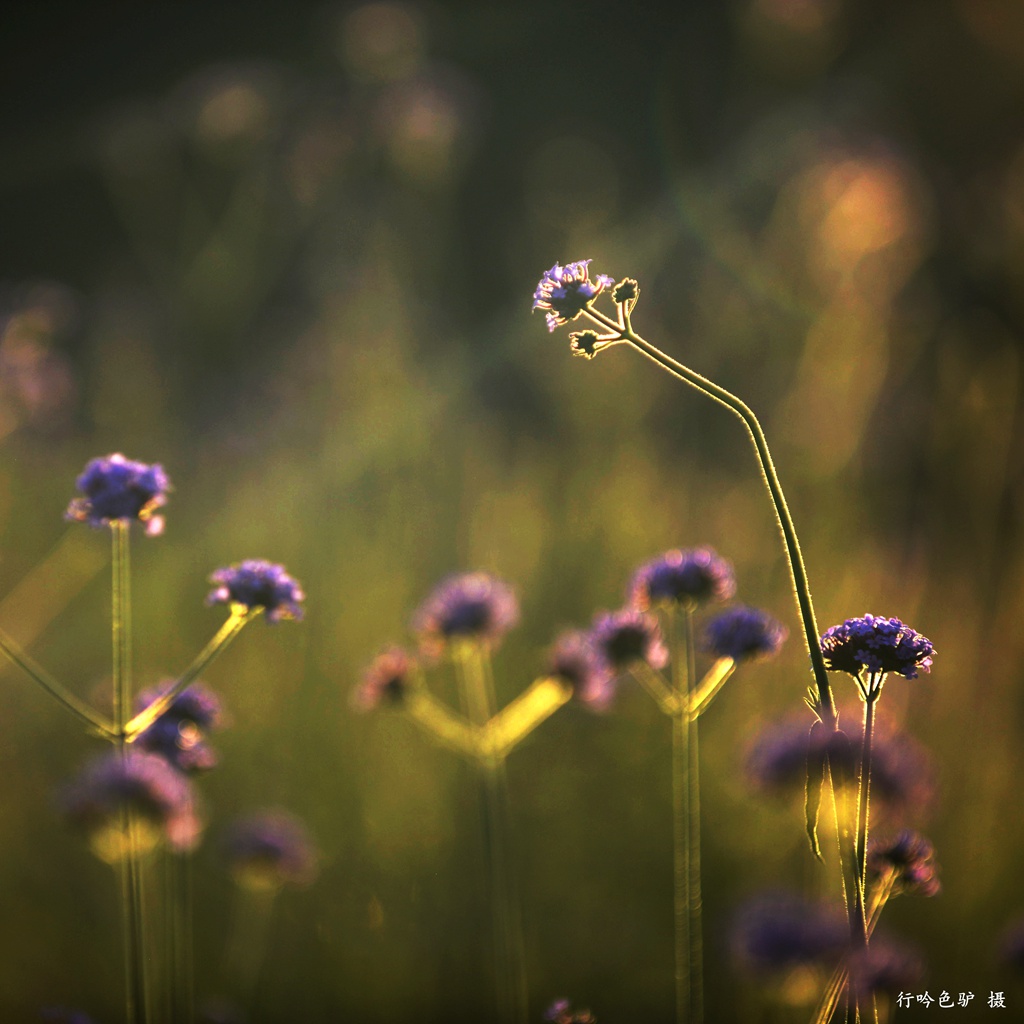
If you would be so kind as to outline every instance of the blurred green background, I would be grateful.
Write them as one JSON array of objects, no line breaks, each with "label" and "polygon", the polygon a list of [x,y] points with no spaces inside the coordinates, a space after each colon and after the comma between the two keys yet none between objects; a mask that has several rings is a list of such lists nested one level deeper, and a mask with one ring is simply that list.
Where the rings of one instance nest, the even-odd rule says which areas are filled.
[{"label": "blurred green background", "polygon": [[[5,16],[0,221],[0,624],[81,695],[109,687],[107,538],[60,518],[86,459],[113,451],[165,465],[174,483],[165,537],[133,545],[138,685],[181,671],[223,618],[203,605],[209,571],[248,556],[283,562],[308,591],[305,623],[252,627],[206,676],[230,709],[218,769],[200,782],[212,826],[196,865],[199,994],[217,993],[233,895],[216,854],[216,828],[235,813],[279,803],[307,819],[325,858],[316,886],[279,897],[254,1021],[486,1021],[491,999],[472,775],[397,715],[356,716],[348,701],[362,669],[385,642],[406,640],[408,616],[443,573],[486,568],[518,587],[524,619],[497,656],[498,696],[507,701],[536,675],[555,633],[620,603],[632,567],[670,547],[710,544],[735,564],[741,600],[773,610],[792,630],[780,659],[739,672],[702,724],[709,1019],[761,1020],[760,987],[740,977],[728,954],[727,924],[740,901],[764,887],[815,887],[799,806],[753,795],[743,775],[744,752],[763,725],[798,711],[808,675],[776,527],[742,428],[728,414],[622,349],[585,363],[528,308],[539,275],[553,263],[592,257],[594,271],[639,278],[643,291],[633,322],[646,337],[746,399],[764,422],[804,545],[821,627],[867,612],[900,616],[936,643],[933,675],[887,686],[886,711],[935,754],[939,799],[915,820],[936,842],[945,890],[934,901],[898,901],[886,917],[929,961],[924,987],[977,993],[956,1020],[983,1018],[989,990],[1008,990],[1012,1015],[1024,1001],[996,960],[1000,930],[1024,912],[1022,774],[1021,332],[1024,325],[1024,9],[1012,0],[739,0],[675,5],[386,3],[340,4],[17,5]],[[592,1009],[601,1023],[669,1020],[673,1005],[668,723],[632,684],[606,716],[566,707],[511,757],[509,771],[535,1016],[559,994]],[[0,764],[0,1018],[30,1021],[45,1003],[81,1006],[103,1023],[121,1013],[114,876],[59,819],[53,794],[97,745],[17,671],[2,669]]]}]

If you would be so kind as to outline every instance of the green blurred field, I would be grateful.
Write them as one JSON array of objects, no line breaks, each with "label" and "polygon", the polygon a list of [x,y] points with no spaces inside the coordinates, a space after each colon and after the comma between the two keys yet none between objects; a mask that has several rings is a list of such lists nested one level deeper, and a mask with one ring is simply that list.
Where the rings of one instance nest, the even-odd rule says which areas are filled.
[{"label": "green blurred field", "polygon": [[[357,716],[348,703],[363,667],[386,642],[407,640],[408,615],[445,572],[485,568],[517,586],[523,621],[496,658],[499,696],[508,701],[536,676],[555,633],[619,604],[632,567],[669,547],[710,544],[735,564],[741,600],[771,609],[792,631],[780,659],[739,672],[702,724],[709,1020],[807,1020],[808,1010],[768,1010],[729,960],[725,927],[740,900],[764,887],[815,887],[799,806],[754,798],[743,777],[743,753],[761,725],[798,710],[809,676],[776,527],[742,429],[728,414],[621,349],[583,362],[528,309],[538,276],[554,262],[593,257],[593,271],[640,279],[636,327],[668,352],[742,396],[763,419],[801,536],[822,627],[865,612],[899,616],[935,641],[933,675],[887,684],[887,711],[936,756],[940,796],[920,826],[936,843],[945,890],[934,901],[897,901],[887,923],[928,957],[927,988],[978,995],[955,1020],[988,1019],[981,997],[1005,989],[1014,1020],[1024,995],[996,960],[999,932],[1024,911],[1021,851],[1022,610],[1021,281],[1024,276],[1024,20],[1008,0],[859,5],[841,0],[750,0],[730,5],[682,3],[671,18],[604,5],[344,5],[297,12],[278,4],[140,13],[21,10],[12,18],[0,190],[5,242],[0,269],[0,625],[80,694],[102,694],[110,672],[108,538],[61,519],[85,460],[112,451],[163,464],[174,482],[165,537],[133,544],[135,660],[140,687],[183,669],[223,619],[204,605],[209,571],[248,556],[282,561],[307,589],[307,621],[251,627],[204,678],[223,695],[232,723],[216,740],[222,765],[201,782],[212,836],[196,857],[198,992],[216,993],[233,898],[214,844],[219,822],[258,805],[283,804],[308,820],[325,857],[317,885],[279,898],[254,1021],[486,1021],[490,994],[472,775],[397,715]],[[632,684],[606,716],[566,707],[511,757],[509,773],[536,1020],[557,995],[592,1008],[601,1024],[670,1020],[673,1004],[668,724]],[[122,1013],[114,876],[57,817],[54,792],[97,745],[13,668],[0,680],[0,1020],[33,1020],[41,1004],[77,1005],[107,1023]]]}]

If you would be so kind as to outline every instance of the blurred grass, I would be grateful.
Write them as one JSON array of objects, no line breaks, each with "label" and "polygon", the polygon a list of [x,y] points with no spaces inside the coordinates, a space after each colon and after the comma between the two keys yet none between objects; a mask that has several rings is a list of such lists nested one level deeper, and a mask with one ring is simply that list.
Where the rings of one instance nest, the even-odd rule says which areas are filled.
[{"label": "blurred grass", "polygon": [[[44,232],[7,258],[0,364],[0,592],[2,625],[80,694],[102,693],[109,673],[107,538],[60,522],[75,476],[89,457],[114,450],[165,465],[174,483],[165,538],[138,541],[133,552],[138,684],[181,670],[221,621],[203,602],[210,570],[248,556],[281,560],[308,590],[307,622],[250,629],[208,675],[233,719],[217,742],[223,765],[201,784],[213,825],[197,864],[198,991],[215,993],[231,898],[216,858],[216,824],[256,805],[283,803],[307,819],[326,857],[315,889],[281,895],[256,1020],[451,1020],[488,1006],[474,795],[468,772],[399,717],[353,715],[347,694],[378,647],[405,638],[409,613],[444,572],[481,567],[518,586],[524,621],[497,658],[499,697],[507,702],[536,676],[555,632],[619,604],[632,566],[669,547],[711,544],[736,565],[740,597],[787,620],[793,637],[778,661],[738,672],[702,725],[709,1002],[716,1020],[754,1020],[727,956],[725,929],[734,906],[761,886],[800,885],[813,878],[797,806],[768,805],[745,788],[741,755],[757,728],[797,708],[808,678],[776,530],[744,437],[728,415],[621,350],[585,364],[526,310],[537,276],[553,262],[593,256],[595,270],[641,280],[636,322],[647,337],[748,400],[765,422],[805,549],[821,627],[867,611],[901,616],[937,644],[933,676],[889,683],[884,703],[940,764],[941,798],[926,825],[943,863],[943,895],[892,909],[892,925],[926,951],[931,988],[982,993],[1010,987],[994,958],[998,931],[1024,908],[1019,814],[1022,594],[1020,395],[1020,138],[1007,111],[1022,91],[1022,35],[1008,3],[914,5],[866,14],[839,2],[789,5],[758,0],[712,15],[692,3],[668,27],[640,14],[618,37],[607,20],[581,27],[567,6],[462,17],[453,6],[338,7],[251,45],[252,60],[177,47],[161,88],[106,80],[103,103],[74,121],[75,155],[28,146],[52,172],[49,202],[88,181],[94,204],[66,222],[51,266]],[[668,732],[650,701],[628,684],[608,716],[563,709],[509,761],[534,1000],[566,994],[605,1021],[667,1018],[672,1002]],[[92,747],[29,683],[3,668],[0,807],[0,1009],[14,1020],[58,1000],[116,1020],[119,981],[112,879],[56,817],[53,793]],[[644,75],[589,72],[616,42],[651,61]],[[43,193],[14,174],[0,189],[5,210]],[[21,121],[11,137],[49,139],[55,128]],[[549,41],[567,23],[580,35],[577,53]],[[947,78],[963,84],[924,106],[919,96]]]}]

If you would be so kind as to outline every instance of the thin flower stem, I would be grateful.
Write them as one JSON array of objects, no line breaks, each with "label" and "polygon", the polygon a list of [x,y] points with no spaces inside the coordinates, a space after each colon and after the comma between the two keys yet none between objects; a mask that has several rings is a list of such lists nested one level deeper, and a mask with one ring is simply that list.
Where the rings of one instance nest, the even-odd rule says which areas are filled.
[{"label": "thin flower stem", "polygon": [[[484,851],[489,877],[492,917],[496,993],[499,1013],[508,1024],[526,1024],[528,1012],[528,993],[521,919],[514,875],[509,857],[510,829],[505,759],[486,749],[476,759],[480,774]],[[456,658],[465,703],[471,724],[483,728],[494,715],[496,705],[488,652],[478,644],[468,643],[460,646]]]},{"label": "thin flower stem", "polygon": [[[119,865],[121,893],[122,927],[125,957],[126,989],[126,1015],[128,1024],[148,1024],[150,1019],[144,948],[144,920],[142,900],[141,871],[136,830],[135,812],[129,805],[121,809],[121,830],[125,846]],[[114,520],[111,524],[112,546],[112,637],[114,730],[120,756],[126,759],[128,751],[126,724],[131,710],[131,620],[129,522]]]},{"label": "thin flower stem", "polygon": [[40,666],[7,634],[0,630],[0,651],[15,665],[20,668],[52,697],[86,725],[104,738],[112,741],[116,739],[116,732],[109,721],[82,701],[50,675]]},{"label": "thin flower stem", "polygon": [[170,688],[142,711],[127,721],[124,727],[127,742],[132,743],[167,710],[178,696],[200,675],[219,654],[223,652],[246,625],[261,614],[262,608],[248,609],[241,605],[233,605],[229,617],[192,663]]},{"label": "thin flower stem", "polygon": [[676,610],[672,607],[668,613],[668,628],[673,686],[677,709],[672,716],[672,787],[675,970],[677,1024],[686,1024],[690,1019],[693,997],[692,957],[691,874],[691,791],[689,783],[690,761],[691,719],[686,713],[689,685],[686,659],[681,650],[680,627]]},{"label": "thin flower stem", "polygon": [[630,343],[642,354],[668,372],[726,408],[742,421],[752,441],[782,534],[817,691],[818,713],[829,729],[834,731],[837,727],[835,704],[819,642],[819,636],[808,579],[797,535],[763,430],[751,409],[737,397],[713,382],[673,359],[634,332],[627,317],[622,324],[589,306],[583,311],[598,324],[620,335],[621,339]]},{"label": "thin flower stem", "polygon": [[858,808],[856,846],[856,860],[858,879],[857,899],[858,903],[858,921],[864,944],[867,945],[869,938],[868,922],[869,918],[866,905],[866,862],[869,821],[870,784],[872,761],[872,746],[875,703],[878,695],[877,690],[870,693],[864,705],[864,720],[860,769],[860,783],[858,793]]}]

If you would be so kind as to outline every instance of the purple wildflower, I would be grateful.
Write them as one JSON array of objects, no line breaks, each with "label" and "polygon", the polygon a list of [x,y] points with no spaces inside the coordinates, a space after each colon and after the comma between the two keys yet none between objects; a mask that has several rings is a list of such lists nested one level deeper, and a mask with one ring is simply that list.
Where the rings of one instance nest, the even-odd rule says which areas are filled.
[{"label": "purple wildflower", "polygon": [[693,607],[713,601],[726,601],[735,593],[735,580],[731,565],[719,556],[708,546],[689,550],[672,550],[644,564],[635,572],[627,592],[627,598],[630,605],[641,610],[646,610],[661,604],[676,604]]},{"label": "purple wildflower", "polygon": [[761,896],[751,901],[740,910],[733,924],[731,944],[735,959],[748,970],[758,973],[784,971],[805,964],[832,965],[846,946],[849,938],[848,925],[842,917],[831,909],[788,894],[780,893]]},{"label": "purple wildflower", "polygon": [[589,1010],[572,1011],[569,999],[557,999],[546,1009],[543,1020],[554,1024],[596,1024],[596,1019]]},{"label": "purple wildflower", "polygon": [[258,608],[265,609],[267,622],[275,623],[283,619],[300,619],[304,616],[300,603],[306,598],[299,583],[286,572],[283,566],[263,560],[248,560],[238,564],[216,570],[208,579],[217,586],[207,597],[207,603],[240,604],[251,610]]},{"label": "purple wildflower", "polygon": [[720,614],[708,624],[705,630],[704,646],[718,657],[728,657],[737,662],[771,657],[778,652],[788,635],[786,627],[765,612],[746,606],[736,606]]},{"label": "purple wildflower", "polygon": [[439,655],[450,641],[469,640],[493,646],[517,623],[519,616],[518,602],[512,589],[500,579],[483,572],[450,575],[436,587],[413,616],[413,630],[418,634],[422,649],[431,656]]},{"label": "purple wildflower", "polygon": [[180,851],[189,850],[197,844],[202,826],[197,814],[191,784],[160,755],[130,748],[125,754],[114,751],[92,762],[63,794],[63,805],[70,820],[88,831],[94,851],[103,859],[113,863],[125,855],[130,838],[123,830],[125,808],[134,812],[135,826],[132,839],[140,853],[151,849],[164,840],[173,848]]},{"label": "purple wildflower", "polygon": [[[221,720],[221,705],[217,696],[199,682],[192,684],[179,694],[155,722],[138,736],[136,743],[138,748],[159,754],[180,771],[191,774],[209,770],[217,764],[217,754],[205,743],[205,732],[219,727]],[[173,679],[139,693],[135,702],[136,713],[143,711],[173,686]]]},{"label": "purple wildflower", "polygon": [[931,842],[916,832],[904,829],[893,838],[885,839],[873,838],[869,843],[867,853],[867,870],[869,875],[880,876],[892,874],[894,878],[893,894],[919,895],[928,897],[936,895],[940,891],[941,885],[937,876],[937,866],[934,860],[934,848]]},{"label": "purple wildflower", "polygon": [[645,662],[655,669],[662,669],[668,662],[668,652],[663,642],[657,618],[650,613],[628,608],[613,612],[607,612],[596,614],[590,634],[591,641],[600,654],[614,671],[623,671],[638,662]]},{"label": "purple wildflower", "polygon": [[415,660],[402,647],[394,646],[380,653],[371,663],[364,673],[362,682],[355,692],[353,702],[357,709],[363,711],[371,710],[383,704],[397,705],[402,703],[412,683],[410,677],[416,667]]},{"label": "purple wildflower", "polygon": [[924,973],[921,957],[909,948],[886,939],[874,939],[869,947],[856,950],[848,960],[850,984],[852,990],[860,996],[882,992],[894,995],[901,991],[914,988],[921,979]]},{"label": "purple wildflower", "polygon": [[1002,963],[1020,975],[1024,977],[1024,918],[1019,918],[1004,929],[999,942],[999,958]]},{"label": "purple wildflower", "polygon": [[867,614],[862,617],[849,619],[840,625],[830,627],[821,638],[821,648],[827,666],[830,670],[847,672],[857,678],[863,670],[873,674],[894,672],[908,679],[917,678],[918,669],[928,672],[931,667],[934,650],[932,642],[895,618],[885,618]]},{"label": "purple wildflower", "polygon": [[[848,744],[838,746],[829,732],[817,730],[809,736],[808,722],[803,718],[793,718],[769,725],[756,738],[746,758],[747,777],[757,789],[774,794],[803,793],[806,780],[808,759],[820,772],[828,749],[834,766],[840,768],[848,778],[856,778],[861,742],[860,725],[851,730]],[[906,734],[893,732],[878,722],[873,740],[871,783],[872,810],[882,809],[893,811],[926,806],[934,792],[934,770],[927,751]]]},{"label": "purple wildflower", "polygon": [[590,634],[583,631],[575,630],[561,634],[556,640],[548,656],[547,671],[572,686],[574,696],[582,702],[598,709],[606,707],[611,700],[613,679],[610,665],[595,646]]},{"label": "purple wildflower", "polygon": [[594,281],[590,280],[588,267],[591,259],[568,263],[563,267],[557,263],[543,275],[534,294],[532,309],[547,309],[546,318],[549,331],[553,331],[559,326],[576,319],[588,304],[607,287],[614,285],[614,280],[606,275],[599,275]]},{"label": "purple wildflower", "polygon": [[163,517],[153,514],[166,503],[166,496],[171,484],[160,464],[151,465],[126,459],[121,453],[90,460],[75,483],[84,496],[71,500],[64,517],[73,521],[87,522],[94,527],[106,526],[116,521],[129,522],[135,520],[145,523],[147,535],[154,536],[162,532],[164,524]]},{"label": "purple wildflower", "polygon": [[284,810],[271,809],[258,812],[236,820],[226,833],[223,846],[225,857],[236,880],[243,887],[260,890],[276,889],[285,884],[302,886],[311,884],[317,876],[319,855],[303,823],[295,816]]}]

